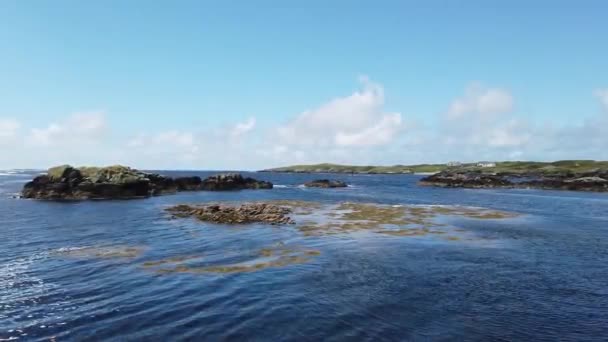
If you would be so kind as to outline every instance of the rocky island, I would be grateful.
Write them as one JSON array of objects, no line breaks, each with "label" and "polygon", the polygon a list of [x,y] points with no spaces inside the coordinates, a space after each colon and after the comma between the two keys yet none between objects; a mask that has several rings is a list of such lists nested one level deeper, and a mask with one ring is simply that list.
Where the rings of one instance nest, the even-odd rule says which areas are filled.
[{"label": "rocky island", "polygon": [[444,171],[424,178],[420,180],[419,184],[433,186],[453,188],[526,188],[554,190],[588,191],[603,192],[608,192],[608,170],[596,170],[578,173],[570,172],[546,173],[533,172],[519,173],[508,172],[490,173],[484,173],[480,171]]},{"label": "rocky island", "polygon": [[235,173],[221,174],[202,179],[197,176],[172,178],[157,174],[144,172],[124,166],[94,167],[85,167],[77,168],[67,165],[54,167],[49,169],[47,174],[38,176],[24,185],[21,195],[24,198],[52,200],[122,199],[128,199],[143,198],[182,191],[218,191],[252,189],[272,189],[273,183],[247,178]]},{"label": "rocky island", "polygon": [[330,188],[343,188],[348,186],[345,182],[337,180],[319,179],[321,180],[315,180],[304,184],[305,187]]}]

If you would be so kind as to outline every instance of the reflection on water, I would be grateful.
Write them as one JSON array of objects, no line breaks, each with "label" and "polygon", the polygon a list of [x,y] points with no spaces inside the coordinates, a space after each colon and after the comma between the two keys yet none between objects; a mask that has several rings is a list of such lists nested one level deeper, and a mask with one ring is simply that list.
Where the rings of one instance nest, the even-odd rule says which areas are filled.
[{"label": "reflection on water", "polygon": [[[272,191],[249,191],[222,193],[185,193],[136,201],[57,203],[10,199],[31,175],[18,172],[0,177],[0,218],[2,233],[0,241],[0,339],[43,340],[375,340],[509,340],[513,341],[602,340],[608,333],[608,233],[606,229],[607,195],[529,190],[465,190],[416,187],[417,175],[359,175],[338,177],[355,186],[337,191],[297,187],[316,175],[256,174],[252,176],[286,186]],[[290,207],[296,225],[217,225],[189,219],[169,220],[163,209],[179,203],[250,202],[268,201]],[[179,174],[207,176],[204,172]]]}]

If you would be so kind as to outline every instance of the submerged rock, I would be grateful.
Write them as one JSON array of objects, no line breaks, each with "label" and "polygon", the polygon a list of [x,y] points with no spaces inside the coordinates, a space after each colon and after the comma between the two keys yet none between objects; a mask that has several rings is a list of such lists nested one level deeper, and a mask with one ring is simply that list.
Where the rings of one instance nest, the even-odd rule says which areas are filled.
[{"label": "submerged rock", "polygon": [[292,211],[286,207],[263,203],[252,203],[248,204],[243,204],[239,206],[223,205],[216,204],[195,206],[187,205],[178,205],[165,209],[177,217],[194,217],[202,221],[226,224],[240,224],[260,222],[272,224],[292,224],[295,222],[287,215]]},{"label": "submerged rock", "polygon": [[116,199],[125,199],[142,198],[181,191],[216,190],[265,189],[272,188],[272,183],[260,181],[250,178],[244,178],[239,174],[230,174],[213,176],[203,180],[198,176],[173,178],[151,173],[147,173],[121,165],[106,167],[88,167],[76,168],[66,165],[49,168],[46,175],[37,176],[32,181],[25,184],[21,194],[23,198],[58,200]]},{"label": "submerged rock", "polygon": [[342,181],[336,180],[321,179],[305,183],[304,186],[309,187],[330,188],[340,188],[347,187],[346,183]]}]

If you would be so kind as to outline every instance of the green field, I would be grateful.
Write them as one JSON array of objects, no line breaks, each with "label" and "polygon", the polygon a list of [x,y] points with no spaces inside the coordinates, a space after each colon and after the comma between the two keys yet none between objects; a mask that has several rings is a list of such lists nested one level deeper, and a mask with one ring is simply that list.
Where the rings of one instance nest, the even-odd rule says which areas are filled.
[{"label": "green field", "polygon": [[328,163],[309,165],[297,165],[268,169],[262,171],[271,172],[319,173],[350,173],[373,174],[393,174],[416,173],[434,173],[449,169],[456,171],[480,170],[484,172],[493,173],[501,172],[528,173],[532,172],[546,174],[568,172],[583,172],[592,171],[600,169],[604,170],[608,170],[608,161],[578,160],[562,160],[564,161],[548,162],[514,161],[500,162],[496,162],[496,167],[480,167],[475,163],[464,163],[459,166],[449,166],[446,164],[428,164],[406,165],[382,166],[359,166],[332,164]]}]

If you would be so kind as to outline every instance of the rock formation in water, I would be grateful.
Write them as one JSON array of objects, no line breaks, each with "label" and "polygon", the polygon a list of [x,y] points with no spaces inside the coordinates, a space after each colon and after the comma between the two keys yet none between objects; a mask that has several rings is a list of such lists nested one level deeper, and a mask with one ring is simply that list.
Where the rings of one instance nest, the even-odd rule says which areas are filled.
[{"label": "rock formation in water", "polygon": [[603,171],[599,170],[585,173],[568,173],[546,174],[524,173],[505,173],[489,174],[478,171],[444,171],[421,179],[420,184],[443,187],[464,188],[530,188],[555,190],[589,191],[604,192],[608,191],[608,171]]},{"label": "rock formation in water", "polygon": [[263,203],[251,203],[238,206],[222,205],[217,204],[196,206],[186,205],[178,205],[165,209],[176,217],[194,217],[202,221],[226,224],[242,224],[259,222],[273,224],[292,224],[295,222],[287,215],[291,212],[289,208],[281,206]]},{"label": "rock formation in water", "polygon": [[342,181],[336,180],[321,179],[305,183],[304,186],[308,187],[329,188],[340,188],[347,187],[346,183]]},{"label": "rock formation in water", "polygon": [[202,190],[216,191],[229,190],[256,189],[273,189],[273,184],[269,182],[256,180],[248,177],[246,178],[239,174],[230,173],[228,174],[221,174],[209,177],[202,181],[201,186]]},{"label": "rock formation in water", "polygon": [[239,174],[216,175],[203,180],[198,176],[173,178],[151,173],[146,173],[124,166],[113,166],[100,168],[94,167],[75,168],[68,165],[49,168],[46,175],[37,176],[32,181],[25,184],[21,194],[23,198],[58,200],[114,199],[125,199],[142,198],[181,191],[218,190],[263,189],[272,189],[272,183],[243,177]]}]

